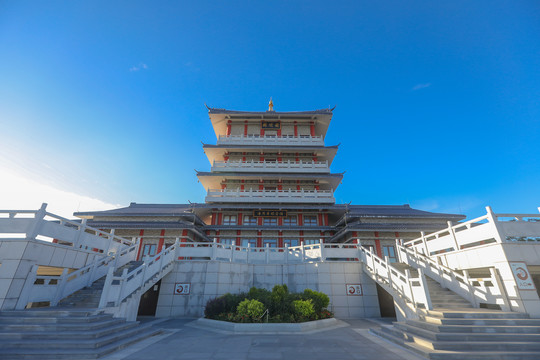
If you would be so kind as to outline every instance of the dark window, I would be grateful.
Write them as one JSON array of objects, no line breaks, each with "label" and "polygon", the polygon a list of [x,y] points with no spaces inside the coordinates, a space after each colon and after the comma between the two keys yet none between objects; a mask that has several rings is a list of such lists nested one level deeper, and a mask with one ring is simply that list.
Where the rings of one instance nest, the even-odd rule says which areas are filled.
[{"label": "dark window", "polygon": [[236,225],[237,223],[237,216],[235,215],[226,215],[224,216],[223,217],[223,225]]},{"label": "dark window", "polygon": [[297,216],[295,215],[291,216],[288,216],[283,218],[283,225],[289,226],[293,226],[297,225]]},{"label": "dark window", "polygon": [[246,225],[257,225],[257,218],[254,217],[250,215],[245,215],[243,224]]},{"label": "dark window", "polygon": [[263,217],[263,225],[269,225],[274,226],[272,225],[277,225],[277,218],[273,217],[269,218],[265,217],[264,219]]}]

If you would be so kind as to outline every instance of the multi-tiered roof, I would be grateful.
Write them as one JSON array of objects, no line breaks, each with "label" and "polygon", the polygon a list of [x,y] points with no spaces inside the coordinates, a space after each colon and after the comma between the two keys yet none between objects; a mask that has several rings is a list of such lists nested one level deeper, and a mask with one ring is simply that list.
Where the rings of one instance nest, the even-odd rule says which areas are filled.
[{"label": "multi-tiered roof", "polygon": [[333,193],[342,180],[343,174],[330,173],[330,166],[339,146],[325,146],[324,140],[332,115],[333,109],[297,112],[273,112],[273,105],[270,101],[269,110],[264,112],[237,111],[213,108],[208,108],[209,116],[217,138],[217,145],[203,144],[203,148],[211,164],[211,172],[197,172],[198,178],[207,191],[206,203],[292,203],[335,204],[335,199]]}]

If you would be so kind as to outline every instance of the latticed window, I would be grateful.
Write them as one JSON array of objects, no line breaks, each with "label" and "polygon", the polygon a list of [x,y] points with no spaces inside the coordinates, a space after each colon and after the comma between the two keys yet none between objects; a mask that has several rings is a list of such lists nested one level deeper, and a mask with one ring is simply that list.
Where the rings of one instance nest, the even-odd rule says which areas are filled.
[{"label": "latticed window", "polygon": [[290,247],[299,246],[299,239],[283,239],[283,244],[284,246],[287,245]]},{"label": "latticed window", "polygon": [[394,246],[383,246],[383,255],[389,257],[389,261],[392,262],[397,262],[397,260]]},{"label": "latticed window", "polygon": [[273,217],[271,217],[265,218],[267,217],[263,218],[263,225],[277,225],[277,218]]},{"label": "latticed window", "polygon": [[257,225],[257,218],[250,215],[245,215],[243,220],[243,224],[246,225]]},{"label": "latticed window", "polygon": [[219,242],[222,244],[232,244],[235,239],[231,238],[221,238]]},{"label": "latticed window", "polygon": [[306,215],[304,218],[304,225],[307,226],[317,226],[317,217],[314,215]]},{"label": "latticed window", "polygon": [[242,239],[242,247],[248,247],[248,244],[251,247],[257,247],[257,239]]},{"label": "latticed window", "polygon": [[266,247],[268,244],[268,247],[277,247],[277,240],[275,239],[266,239],[264,240],[263,241],[263,247]]},{"label": "latticed window", "polygon": [[297,216],[295,215],[291,216],[288,216],[283,218],[283,225],[290,226],[298,225],[297,224]]},{"label": "latticed window", "polygon": [[236,225],[237,223],[237,216],[235,215],[224,215],[223,218],[223,225]]}]

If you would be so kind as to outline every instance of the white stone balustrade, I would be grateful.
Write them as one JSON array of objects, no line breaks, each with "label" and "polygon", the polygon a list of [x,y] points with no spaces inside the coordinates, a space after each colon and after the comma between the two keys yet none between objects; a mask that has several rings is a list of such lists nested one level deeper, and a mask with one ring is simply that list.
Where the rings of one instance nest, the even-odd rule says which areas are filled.
[{"label": "white stone balustrade", "polygon": [[114,232],[110,233],[87,226],[85,219],[80,222],[72,221],[46,211],[47,204],[43,204],[39,210],[0,210],[0,235],[2,239],[16,240],[16,239],[53,241],[51,240],[57,240],[59,244],[72,247],[78,249],[101,252],[107,254],[132,245],[134,241],[114,235]]},{"label": "white stone balustrade", "polygon": [[296,173],[300,172],[305,173],[305,172],[318,173],[329,173],[330,171],[328,161],[289,161],[278,162],[256,161],[250,160],[252,161],[214,161],[211,170],[212,172],[221,171],[244,172],[262,172],[269,171],[273,172],[278,171],[282,173]]},{"label": "white stone balustrade", "polygon": [[332,190],[247,190],[243,191],[239,189],[234,190],[230,189],[215,190],[209,189],[205,201],[210,203],[215,202],[248,202],[271,203],[319,203],[332,204],[336,202]]},{"label": "white stone balustrade", "polygon": [[444,254],[465,249],[481,246],[493,243],[508,243],[508,242],[540,244],[540,214],[497,214],[493,213],[490,207],[486,207],[487,214],[469,221],[452,225],[450,222],[448,228],[429,234],[424,234],[419,238],[405,242],[404,247],[414,249],[423,254],[430,256]]},{"label": "white stone balustrade", "polygon": [[247,135],[232,135],[226,136],[221,134],[217,140],[217,145],[263,145],[306,146],[324,146],[324,141],[323,136],[295,136],[291,135],[273,136]]}]

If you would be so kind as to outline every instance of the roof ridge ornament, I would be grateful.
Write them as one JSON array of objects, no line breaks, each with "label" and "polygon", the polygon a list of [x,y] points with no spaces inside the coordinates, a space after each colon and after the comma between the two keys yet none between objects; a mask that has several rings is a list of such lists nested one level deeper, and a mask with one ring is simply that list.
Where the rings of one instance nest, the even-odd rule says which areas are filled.
[{"label": "roof ridge ornament", "polygon": [[274,111],[273,108],[273,103],[272,98],[271,96],[268,106],[268,112],[272,112]]}]

